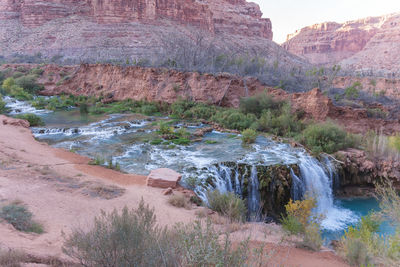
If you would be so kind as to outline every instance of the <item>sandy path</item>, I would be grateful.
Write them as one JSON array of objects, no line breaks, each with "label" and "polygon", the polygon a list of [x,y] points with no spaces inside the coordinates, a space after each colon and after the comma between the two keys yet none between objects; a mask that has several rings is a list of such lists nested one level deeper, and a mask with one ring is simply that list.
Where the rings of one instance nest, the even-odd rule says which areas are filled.
[{"label": "sandy path", "polygon": [[[22,249],[32,254],[43,257],[48,256],[55,256],[67,260],[61,249],[63,241],[62,232],[69,234],[74,227],[89,227],[95,216],[99,214],[101,210],[110,211],[115,208],[120,209],[124,206],[136,207],[142,198],[151,206],[155,208],[158,222],[162,225],[172,225],[178,222],[188,223],[196,219],[195,212],[197,208],[190,210],[175,208],[167,203],[167,196],[163,196],[160,189],[145,187],[145,176],[127,175],[97,166],[87,166],[89,159],[67,151],[51,147],[34,139],[29,129],[18,126],[3,125],[2,121],[5,117],[0,115],[0,205],[15,200],[19,200],[26,204],[33,213],[35,219],[44,225],[45,233],[40,235],[21,233],[8,224],[0,222],[0,246]],[[274,266],[347,266],[336,256],[332,252],[316,253],[281,245],[272,245],[277,248],[272,262]],[[269,234],[260,241],[268,243],[276,243],[279,238],[279,228],[271,228]],[[261,236],[256,230],[254,236]],[[241,239],[240,233],[235,237]]]}]

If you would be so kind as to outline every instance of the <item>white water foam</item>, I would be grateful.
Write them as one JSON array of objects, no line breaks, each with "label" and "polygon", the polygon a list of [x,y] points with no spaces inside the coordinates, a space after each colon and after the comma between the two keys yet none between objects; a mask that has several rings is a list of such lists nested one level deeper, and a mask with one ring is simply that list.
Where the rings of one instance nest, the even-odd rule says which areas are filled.
[{"label": "white water foam", "polygon": [[43,114],[51,113],[53,111],[47,110],[43,110],[34,108],[32,105],[25,101],[20,101],[6,95],[3,99],[6,104],[6,107],[10,109],[11,110],[9,113],[10,115],[14,115],[30,113],[38,115]]}]

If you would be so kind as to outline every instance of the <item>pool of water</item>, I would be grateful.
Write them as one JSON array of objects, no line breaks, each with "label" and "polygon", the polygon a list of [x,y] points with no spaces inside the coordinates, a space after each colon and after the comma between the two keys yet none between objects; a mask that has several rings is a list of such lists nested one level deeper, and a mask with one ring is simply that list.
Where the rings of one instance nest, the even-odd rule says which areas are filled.
[{"label": "pool of water", "polygon": [[[352,211],[355,216],[357,216],[357,222],[358,222],[361,217],[367,215],[371,212],[380,210],[378,201],[374,198],[347,198],[345,199],[336,199],[335,202],[336,206]],[[331,240],[340,240],[344,233],[345,229],[333,231],[325,230],[323,232],[323,238],[325,238],[325,244],[329,244]],[[395,233],[395,228],[388,222],[386,221],[381,224],[379,234],[386,235]],[[354,226],[356,223],[351,223],[350,225]]]}]

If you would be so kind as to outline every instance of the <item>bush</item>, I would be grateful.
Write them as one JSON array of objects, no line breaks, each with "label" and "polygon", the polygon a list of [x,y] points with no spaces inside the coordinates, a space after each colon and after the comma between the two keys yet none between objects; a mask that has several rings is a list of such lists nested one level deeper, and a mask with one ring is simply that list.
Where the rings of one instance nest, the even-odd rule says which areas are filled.
[{"label": "bush", "polygon": [[247,115],[237,110],[231,109],[227,109],[229,110],[220,111],[215,114],[211,119],[211,120],[216,122],[226,128],[230,129],[243,130],[251,127],[257,120],[256,116],[255,115],[250,113],[248,114]]},{"label": "bush", "polygon": [[358,98],[360,93],[359,92],[362,88],[362,86],[360,82],[354,82],[353,85],[345,89],[345,95],[347,99],[356,99]]},{"label": "bush", "polygon": [[213,191],[208,190],[206,194],[207,196],[208,204],[209,208],[228,218],[233,222],[240,222],[245,221],[247,210],[245,203],[241,198],[233,193],[229,192],[224,194],[220,193],[217,189]]},{"label": "bush", "polygon": [[335,124],[331,122],[321,123],[313,124],[309,125],[303,132],[302,137],[302,142],[307,146],[315,153],[319,153],[324,152],[329,153],[333,153],[339,150],[344,149],[352,145],[350,140],[345,131]]},{"label": "bush", "polygon": [[44,123],[40,117],[34,114],[26,113],[28,114],[20,114],[16,116],[16,118],[26,120],[29,122],[31,127],[42,126],[44,125]]},{"label": "bush", "polygon": [[283,104],[283,102],[274,100],[273,97],[264,92],[264,93],[256,95],[251,97],[243,98],[240,101],[240,110],[244,113],[251,113],[256,115],[257,117],[260,116],[263,111],[268,110],[276,110],[280,109]]},{"label": "bush", "polygon": [[182,194],[177,194],[170,196],[170,197],[167,202],[173,206],[181,208],[190,209],[191,209],[191,204],[187,198]]},{"label": "bush", "polygon": [[146,115],[149,116],[159,112],[158,108],[154,105],[150,104],[146,104],[141,107],[141,113]]},{"label": "bush", "polygon": [[196,223],[185,226],[179,225],[175,226],[175,231],[178,238],[177,241],[177,250],[182,259],[179,266],[248,266],[247,263],[250,259],[251,253],[248,240],[240,242],[237,246],[233,246],[228,233],[224,237],[221,241],[220,235],[222,235],[214,229],[209,219],[204,227],[198,220]]},{"label": "bush", "polygon": [[312,250],[317,251],[321,248],[322,244],[322,240],[320,228],[320,220],[322,219],[320,215],[313,215],[312,212],[316,205],[316,200],[313,198],[305,198],[307,199],[294,201],[290,200],[288,204],[285,206],[286,212],[286,216],[282,216],[281,220],[283,229],[287,232],[292,235],[300,235],[304,238],[302,244],[303,246]]},{"label": "bush", "polygon": [[400,135],[396,135],[394,136],[390,136],[389,139],[389,145],[390,147],[398,152],[400,152]]},{"label": "bush", "polygon": [[184,180],[184,184],[185,184],[187,188],[193,191],[197,188],[196,187],[200,185],[201,183],[200,179],[196,178],[198,177],[190,176],[192,177],[189,177]]},{"label": "bush", "polygon": [[314,251],[319,251],[322,245],[323,241],[322,242],[321,231],[319,225],[315,223],[311,223],[305,228],[303,242],[303,246],[310,249]]},{"label": "bush", "polygon": [[291,235],[297,235],[304,232],[304,228],[302,223],[295,217],[291,215],[287,215],[282,217],[281,222],[283,230],[284,230]]},{"label": "bush", "polygon": [[95,219],[93,228],[86,232],[80,229],[74,231],[65,241],[63,251],[69,256],[78,260],[83,266],[172,266],[176,261],[176,256],[168,241],[169,236],[166,230],[159,228],[156,224],[156,217],[153,210],[141,200],[138,209],[129,210],[126,206],[120,213],[115,210],[108,214],[104,212]]},{"label": "bush", "polygon": [[32,219],[33,214],[29,211],[23,206],[17,203],[13,203],[8,205],[7,205],[2,208],[0,213],[0,217],[9,223],[14,226],[14,228],[20,231],[28,232],[32,232],[40,234],[43,233],[43,227]]},{"label": "bush", "polygon": [[353,266],[369,266],[371,260],[371,256],[369,254],[368,250],[365,245],[360,239],[356,238],[357,239],[348,239],[342,243],[342,250],[344,251],[345,257],[349,264]]},{"label": "bush", "polygon": [[154,210],[149,208],[142,200],[137,209],[128,210],[125,206],[120,214],[115,210],[108,214],[102,211],[101,216],[95,218],[94,225],[88,232],[80,229],[74,230],[71,235],[65,238],[63,250],[67,255],[78,260],[83,266],[135,266],[142,267],[175,266],[245,266],[251,254],[247,241],[239,243],[234,249],[227,233],[222,241],[221,234],[214,229],[209,220],[205,226],[200,222],[187,225],[178,224],[171,230],[163,229],[157,226]]},{"label": "bush", "polygon": [[241,138],[243,143],[247,144],[254,143],[257,137],[257,132],[255,130],[251,129],[247,129],[242,132],[242,136]]},{"label": "bush", "polygon": [[44,72],[44,70],[39,68],[34,68],[32,69],[31,69],[30,73],[34,75],[36,75],[41,76]]},{"label": "bush", "polygon": [[0,248],[0,266],[9,267],[20,267],[22,263],[26,262],[28,258],[28,257],[24,252],[16,250],[10,250],[12,249],[5,250]]},{"label": "bush", "polygon": [[0,96],[0,114],[6,113],[7,110],[6,105],[6,104],[3,100],[1,94]]},{"label": "bush", "polygon": [[160,121],[158,126],[159,128],[159,133],[163,135],[173,134],[174,132],[174,128],[170,126],[169,125],[167,122]]},{"label": "bush", "polygon": [[28,75],[20,77],[16,79],[15,80],[15,84],[20,87],[24,89],[27,92],[31,94],[34,94],[43,89],[43,86],[40,85],[36,83],[36,76],[34,75]]}]

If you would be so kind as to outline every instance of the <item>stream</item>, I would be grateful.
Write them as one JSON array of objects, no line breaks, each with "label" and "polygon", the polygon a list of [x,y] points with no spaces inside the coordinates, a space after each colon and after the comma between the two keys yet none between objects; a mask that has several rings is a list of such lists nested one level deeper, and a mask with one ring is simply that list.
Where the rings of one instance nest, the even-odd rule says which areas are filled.
[{"label": "stream", "polygon": [[[356,223],[360,217],[377,208],[377,203],[372,200],[349,199],[345,200],[335,199],[333,192],[334,187],[338,185],[338,175],[331,160],[326,157],[319,161],[300,148],[294,148],[287,144],[276,142],[260,135],[252,146],[243,146],[240,136],[214,131],[206,134],[201,141],[194,142],[187,146],[176,146],[169,144],[151,145],[148,141],[157,137],[156,128],[157,122],[168,118],[150,117],[134,114],[127,115],[117,114],[106,116],[82,116],[77,109],[53,112],[44,110],[37,110],[24,102],[5,97],[4,99],[11,110],[10,115],[21,113],[34,113],[40,116],[47,126],[31,128],[35,138],[52,146],[69,150],[93,158],[99,157],[119,163],[123,172],[147,175],[151,170],[159,168],[169,168],[183,174],[182,185],[191,177],[197,177],[198,183],[194,190],[203,201],[207,202],[206,191],[217,189],[222,192],[233,192],[246,198],[251,220],[260,220],[259,212],[261,204],[259,173],[260,167],[277,166],[283,165],[289,167],[292,183],[290,195],[294,199],[300,199],[306,194],[312,195],[317,201],[316,213],[323,214],[322,227],[326,245],[331,240],[340,238],[346,228]],[[208,125],[181,122],[173,126],[178,127],[186,127],[190,133]],[[386,224],[382,228],[383,233],[393,231]],[[298,166],[297,175],[291,166]]]}]

